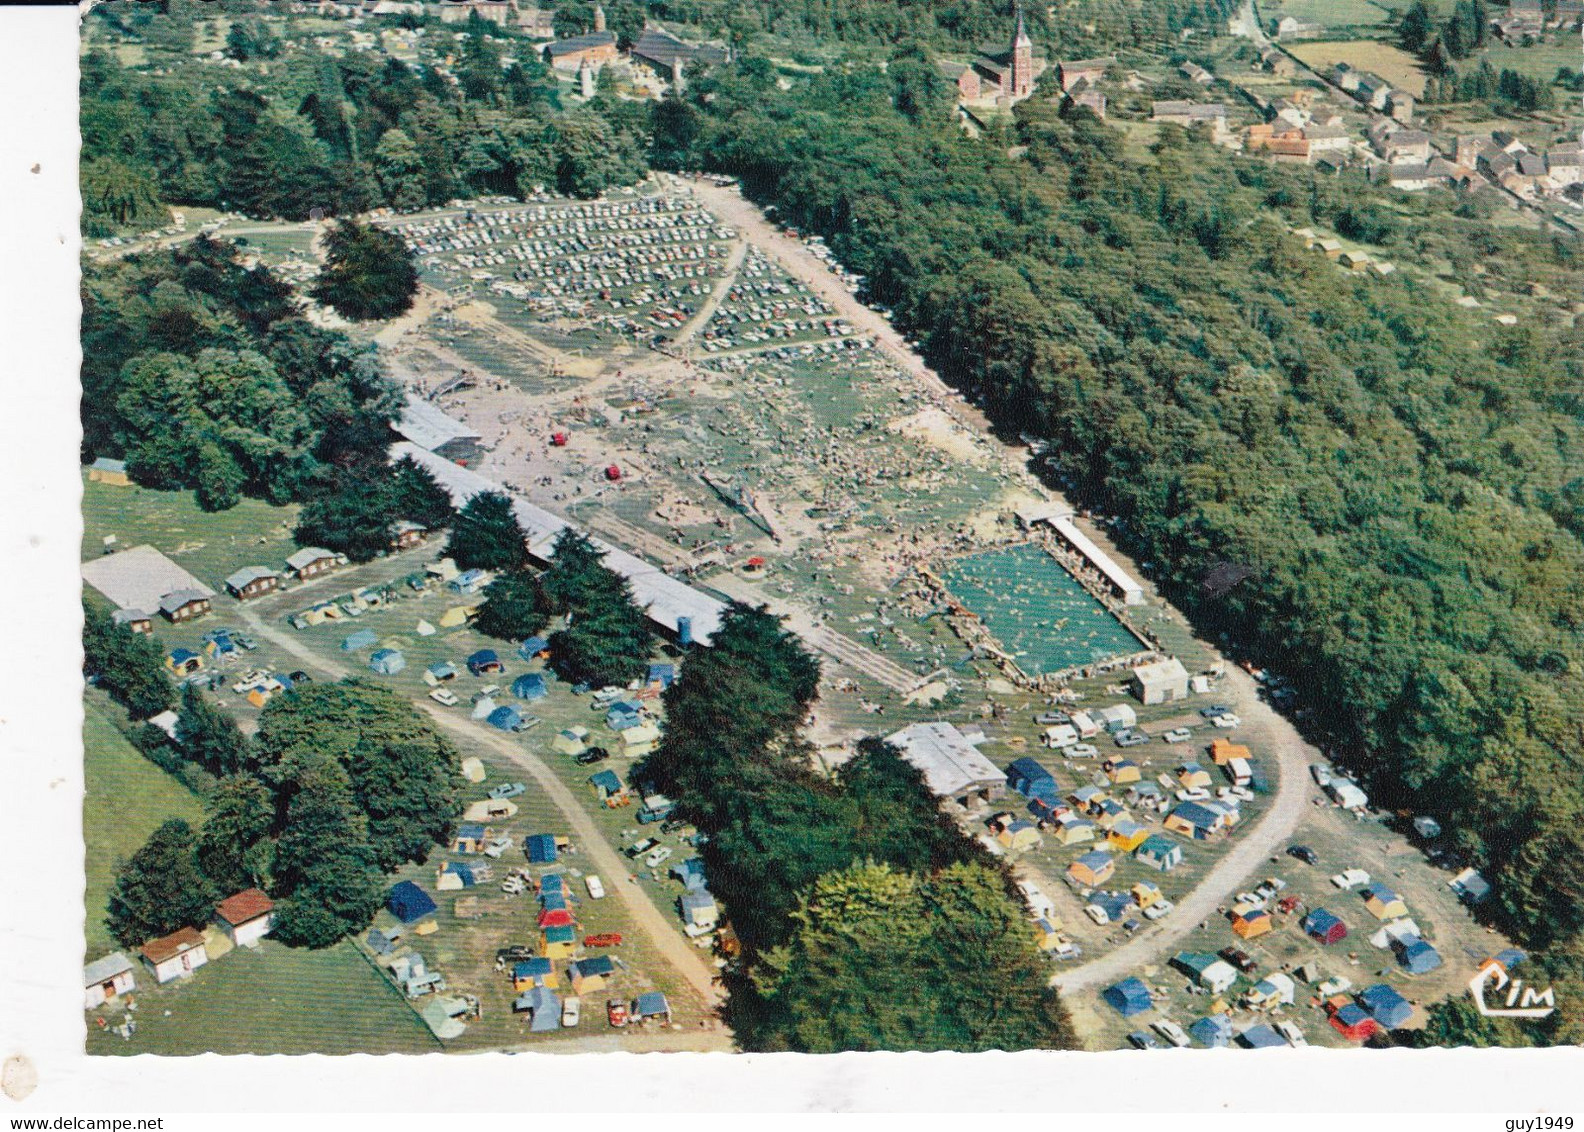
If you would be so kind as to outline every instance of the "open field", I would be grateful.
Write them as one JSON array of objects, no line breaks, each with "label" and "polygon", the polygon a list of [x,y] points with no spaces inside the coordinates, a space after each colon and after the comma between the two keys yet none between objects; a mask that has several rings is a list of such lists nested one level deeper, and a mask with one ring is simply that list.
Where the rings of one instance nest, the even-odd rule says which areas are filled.
[{"label": "open field", "polygon": [[[157,987],[141,965],[135,993],[137,1029],[129,1041],[89,1023],[87,1051],[90,1055],[155,1053],[164,1055],[231,1054],[267,1054],[434,1053],[440,1047],[416,1015],[405,1005],[399,992],[382,979],[348,941],[321,951],[295,950],[266,939],[258,949],[237,948],[180,980]],[[104,1014],[115,1025],[120,1019],[119,1009]]]},{"label": "open field", "polygon": [[[1548,83],[1554,79],[1561,68],[1567,68],[1576,72],[1584,68],[1584,53],[1576,37],[1562,37],[1559,43],[1554,36],[1550,41],[1527,47],[1510,46],[1504,43],[1494,43],[1484,52],[1492,67],[1498,71],[1510,69]],[[1578,95],[1558,91],[1558,105],[1564,108],[1570,105],[1576,110],[1578,103]]]},{"label": "open field", "polygon": [[204,818],[200,801],[187,787],[148,761],[115,727],[105,712],[119,710],[94,698],[85,703],[84,744],[85,799],[84,803],[86,943],[90,960],[117,946],[102,923],[114,881],[117,861],[130,857],[159,824],[171,818],[181,818],[196,827]]},{"label": "open field", "polygon": [[1404,89],[1417,96],[1423,93],[1425,76],[1416,57],[1392,45],[1377,40],[1299,42],[1287,46],[1291,53],[1309,66],[1322,71],[1343,61],[1357,69],[1376,73],[1396,87]]},{"label": "open field", "polygon": [[1386,22],[1389,14],[1382,5],[1368,0],[1282,0],[1279,7],[1282,14],[1292,16],[1301,21],[1328,28],[1377,25]]}]

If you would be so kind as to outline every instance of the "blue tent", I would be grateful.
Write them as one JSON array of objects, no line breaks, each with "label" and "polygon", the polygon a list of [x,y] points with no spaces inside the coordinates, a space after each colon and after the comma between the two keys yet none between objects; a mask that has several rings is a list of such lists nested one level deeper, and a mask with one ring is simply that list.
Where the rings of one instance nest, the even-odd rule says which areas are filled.
[{"label": "blue tent", "polygon": [[1383,983],[1370,986],[1356,996],[1361,1006],[1366,1009],[1378,1024],[1389,1030],[1398,1028],[1411,1020],[1415,1012],[1413,1007],[1405,998],[1389,985]]},{"label": "blue tent", "polygon": [[1102,909],[1106,915],[1108,922],[1115,922],[1123,918],[1127,911],[1133,907],[1133,900],[1128,894],[1117,892],[1098,892],[1091,896],[1090,903]]},{"label": "blue tent", "polygon": [[562,890],[542,892],[539,899],[542,910],[549,911],[564,910],[568,908],[567,897]]},{"label": "blue tent", "polygon": [[456,667],[451,661],[439,661],[429,666],[427,671],[430,676],[437,681],[444,681],[454,678],[459,674]]},{"label": "blue tent", "polygon": [[1443,964],[1439,954],[1431,944],[1417,937],[1409,937],[1402,942],[1398,955],[1399,962],[1410,974],[1423,974],[1438,968]]},{"label": "blue tent", "polygon": [[557,896],[564,896],[566,890],[565,879],[563,875],[559,873],[547,874],[541,878],[541,885],[540,890],[542,896],[553,894]]},{"label": "blue tent", "polygon": [[406,665],[405,657],[400,651],[392,649],[381,649],[372,655],[369,662],[369,668],[377,674],[386,675],[394,675],[402,671]]},{"label": "blue tent", "polygon": [[364,629],[353,633],[342,640],[340,647],[342,651],[356,651],[370,647],[377,642],[377,634],[371,629]]},{"label": "blue tent", "polygon": [[470,673],[476,676],[483,674],[486,670],[492,667],[499,670],[501,665],[497,655],[494,650],[482,649],[468,657],[466,663]]},{"label": "blue tent", "polygon": [[442,872],[460,877],[463,887],[472,887],[477,883],[472,867],[466,864],[455,862],[451,862],[446,865]]},{"label": "blue tent", "polygon": [[1059,795],[1059,788],[1050,771],[1031,757],[1021,757],[1007,767],[1008,783],[1013,790],[1028,797],[1054,801]]},{"label": "blue tent", "polygon": [[594,787],[599,797],[604,798],[621,793],[622,785],[619,776],[612,770],[607,769],[596,773],[589,778],[590,785]]},{"label": "blue tent", "polygon": [[522,994],[513,1002],[513,1010],[520,1013],[525,1012],[530,1015],[529,1032],[550,1032],[559,1030],[561,1023],[561,1002],[559,996],[547,987],[535,986]]},{"label": "blue tent", "polygon": [[437,911],[437,906],[431,897],[412,881],[402,881],[392,887],[387,900],[387,907],[394,916],[404,924],[414,924]]},{"label": "blue tent", "polygon": [[517,650],[520,657],[525,660],[530,660],[534,659],[548,648],[548,640],[541,636],[534,636],[523,642]]},{"label": "blue tent", "polygon": [[491,712],[487,718],[490,724],[500,730],[509,732],[522,730],[525,725],[525,721],[521,712],[515,705],[502,705]]},{"label": "blue tent", "polygon": [[530,863],[551,863],[557,860],[557,851],[554,836],[549,834],[530,835],[526,840],[525,847],[527,858]]},{"label": "blue tent", "polygon": [[677,879],[689,890],[703,888],[706,882],[704,861],[698,857],[692,857],[673,865],[669,870],[669,874]]},{"label": "blue tent", "polygon": [[641,724],[641,709],[637,704],[623,703],[617,703],[608,710],[606,717],[606,725],[613,731],[621,731],[636,727]]},{"label": "blue tent", "polygon": [[1230,1043],[1232,1036],[1232,1027],[1230,1019],[1225,1014],[1213,1014],[1200,1019],[1188,1027],[1189,1034],[1202,1045],[1211,1048],[1225,1047]]},{"label": "blue tent", "polygon": [[616,967],[612,958],[607,955],[585,957],[568,964],[568,975],[572,978],[595,976],[601,976],[608,977],[614,975]]},{"label": "blue tent", "polygon": [[1324,944],[1337,942],[1346,936],[1347,930],[1345,923],[1337,916],[1325,909],[1319,908],[1309,913],[1302,922],[1303,930],[1313,938]]},{"label": "blue tent", "polygon": [[668,663],[651,663],[648,667],[646,683],[659,683],[663,688],[669,688],[675,679],[675,666]]},{"label": "blue tent", "polygon": [[641,993],[633,1003],[633,1014],[640,1019],[651,1017],[669,1017],[670,1011],[666,997],[663,993],[656,991]]},{"label": "blue tent", "polygon": [[386,934],[378,929],[371,929],[367,937],[367,941],[371,949],[377,954],[382,956],[391,954],[395,949],[395,942],[389,938]]},{"label": "blue tent", "polygon": [[1151,1009],[1153,1005],[1149,990],[1145,984],[1135,976],[1110,987],[1103,992],[1102,996],[1106,1003],[1125,1017],[1130,1017]]},{"label": "blue tent", "polygon": [[1494,956],[1495,960],[1502,965],[1505,970],[1510,971],[1527,958],[1527,953],[1515,948],[1509,948],[1501,951]]},{"label": "blue tent", "polygon": [[1268,1024],[1260,1023],[1244,1031],[1239,1037],[1239,1041],[1247,1048],[1277,1048],[1286,1046],[1286,1041]]},{"label": "blue tent", "polygon": [[513,980],[535,979],[548,980],[553,974],[553,965],[550,959],[542,957],[534,957],[515,963],[513,967]]},{"label": "blue tent", "polygon": [[536,673],[530,673],[518,677],[511,686],[511,690],[514,695],[522,699],[531,701],[545,698],[548,694],[547,688],[543,675]]}]

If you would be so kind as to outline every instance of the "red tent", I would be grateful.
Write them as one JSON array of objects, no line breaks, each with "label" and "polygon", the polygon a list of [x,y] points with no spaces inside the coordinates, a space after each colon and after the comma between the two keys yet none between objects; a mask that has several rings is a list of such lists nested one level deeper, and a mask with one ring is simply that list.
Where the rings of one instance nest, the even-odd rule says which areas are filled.
[{"label": "red tent", "polygon": [[563,431],[557,431],[552,434],[551,439],[552,446],[566,446],[569,440],[568,434]]},{"label": "red tent", "polygon": [[570,910],[563,908],[558,909],[546,909],[539,914],[537,925],[541,928],[572,925],[574,921]]},{"label": "red tent", "polygon": [[1346,1038],[1355,1041],[1366,1041],[1380,1029],[1374,1019],[1356,1005],[1350,1004],[1334,1012],[1330,1019],[1331,1025]]},{"label": "red tent", "polygon": [[604,474],[608,481],[619,481],[622,477],[622,472],[618,465],[613,464],[606,467]]}]

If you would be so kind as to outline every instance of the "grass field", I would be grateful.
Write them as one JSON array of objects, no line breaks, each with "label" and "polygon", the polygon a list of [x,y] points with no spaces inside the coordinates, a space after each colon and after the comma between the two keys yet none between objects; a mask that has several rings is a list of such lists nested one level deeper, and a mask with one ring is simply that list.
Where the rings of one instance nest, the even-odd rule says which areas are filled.
[{"label": "grass field", "polygon": [[93,958],[115,946],[103,922],[118,860],[131,856],[158,825],[170,818],[180,818],[196,825],[204,816],[198,798],[178,781],[148,761],[117,730],[100,706],[90,700],[85,706],[84,761],[86,796],[84,805],[86,938],[88,954]]},{"label": "grass field", "polygon": [[1280,9],[1283,15],[1290,15],[1299,20],[1328,28],[1377,25],[1386,21],[1388,13],[1384,7],[1369,0],[1283,0]]},{"label": "grass field", "polygon": [[[1492,67],[1499,71],[1509,69],[1548,82],[1554,79],[1559,68],[1566,67],[1576,71],[1584,67],[1584,54],[1575,41],[1549,42],[1528,47],[1516,47],[1503,44],[1493,44],[1485,53]],[[1577,107],[1577,95],[1559,97],[1559,104],[1565,106],[1571,101],[1573,106]]]},{"label": "grass field", "polygon": [[238,948],[200,969],[189,978],[157,987],[140,969],[136,996],[138,1028],[129,1041],[89,1024],[88,1054],[261,1054],[432,1053],[439,1046],[393,988],[346,941],[324,951],[299,951],[266,940],[259,949]]},{"label": "grass field", "polygon": [[1392,45],[1375,41],[1360,40],[1356,41],[1318,41],[1292,44],[1289,49],[1293,55],[1312,67],[1321,70],[1345,61],[1357,69],[1376,73],[1392,84],[1418,96],[1423,93],[1425,77],[1415,56]]},{"label": "grass field", "polygon": [[148,543],[157,547],[205,583],[218,590],[222,578],[244,565],[262,564],[282,569],[284,558],[297,548],[289,535],[298,510],[294,506],[276,507],[257,499],[245,499],[228,511],[208,514],[197,507],[191,492],[165,492],[136,487],[115,487],[85,481],[83,502],[85,558],[100,554],[104,536],[115,535],[119,549]]}]

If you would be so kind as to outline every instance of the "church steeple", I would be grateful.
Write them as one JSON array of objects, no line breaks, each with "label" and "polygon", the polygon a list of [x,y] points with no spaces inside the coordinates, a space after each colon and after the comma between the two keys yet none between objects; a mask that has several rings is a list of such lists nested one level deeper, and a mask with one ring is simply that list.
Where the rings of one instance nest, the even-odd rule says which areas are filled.
[{"label": "church steeple", "polygon": [[1013,100],[1027,97],[1033,90],[1032,40],[1027,33],[1023,7],[1019,2],[1016,11],[1016,20],[1011,47],[1008,53],[1009,72],[1005,81],[1006,92]]},{"label": "church steeple", "polygon": [[1019,47],[1032,49],[1032,41],[1027,33],[1023,8],[1020,3],[1016,9],[1016,21],[1012,44],[1014,51]]},{"label": "church steeple", "polygon": [[606,17],[601,5],[596,2],[593,12],[593,31],[598,32],[602,32],[606,31]]}]

